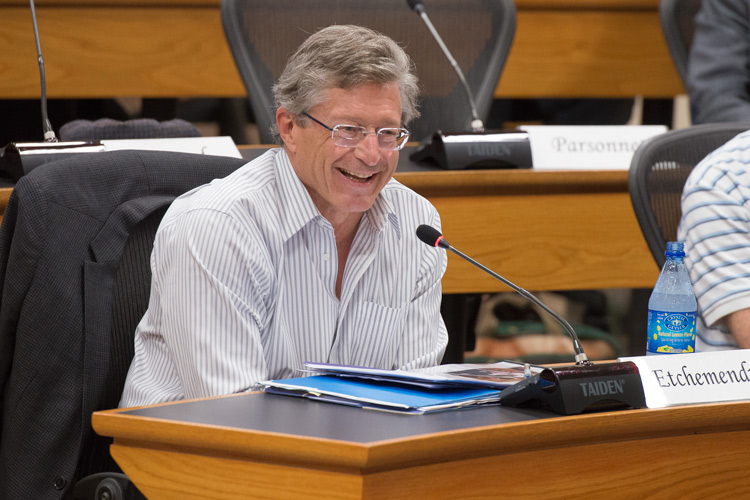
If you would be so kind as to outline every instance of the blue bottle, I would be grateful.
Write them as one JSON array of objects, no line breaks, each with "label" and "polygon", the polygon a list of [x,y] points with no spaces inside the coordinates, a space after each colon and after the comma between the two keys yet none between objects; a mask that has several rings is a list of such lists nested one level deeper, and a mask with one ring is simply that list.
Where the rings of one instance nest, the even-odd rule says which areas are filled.
[{"label": "blue bottle", "polygon": [[685,255],[683,242],[668,242],[665,254],[667,258],[648,303],[647,348],[646,355],[661,354],[695,353],[695,336],[697,304],[687,270],[683,260]]}]

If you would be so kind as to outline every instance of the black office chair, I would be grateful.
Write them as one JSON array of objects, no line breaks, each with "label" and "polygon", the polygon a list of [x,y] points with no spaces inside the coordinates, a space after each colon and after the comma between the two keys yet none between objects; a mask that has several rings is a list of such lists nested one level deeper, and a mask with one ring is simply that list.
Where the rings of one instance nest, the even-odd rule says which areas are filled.
[{"label": "black office chair", "polygon": [[659,7],[661,26],[671,56],[683,84],[687,86],[687,67],[689,51],[692,43],[695,28],[694,18],[701,6],[701,0],[661,0]]},{"label": "black office chair", "polygon": [[[374,0],[363,2],[347,0],[221,0],[221,11],[224,30],[237,67],[244,83],[259,129],[261,143],[273,142],[270,128],[275,122],[275,110],[271,88],[281,73],[288,58],[309,35],[324,27],[335,24],[357,24],[380,31],[400,43],[415,63],[423,96],[420,102],[421,117],[408,125],[413,137],[417,141],[430,136],[438,129],[447,132],[470,131],[471,114],[468,101],[455,73],[419,16],[409,9],[405,0]],[[495,90],[515,34],[516,12],[513,0],[435,0],[425,2],[426,12],[463,71],[475,98],[478,114],[483,120],[487,119]]]},{"label": "black office chair", "polygon": [[664,253],[667,241],[675,241],[681,216],[681,198],[685,182],[695,166],[710,153],[738,134],[750,128],[750,123],[719,123],[697,125],[684,129],[670,131],[645,141],[635,152],[631,162],[628,178],[629,193],[635,214],[649,248],[659,268],[663,266],[665,259]]},{"label": "black office chair", "polygon": [[95,435],[91,427],[91,412],[117,406],[133,352],[133,337],[136,326],[147,306],[150,288],[149,258],[155,230],[172,199],[192,188],[228,174],[244,163],[243,159],[154,151],[120,151],[84,154],[40,166],[21,179],[12,192],[0,229],[0,456],[0,496],[3,500],[92,498],[99,488],[97,499],[114,499],[117,488],[129,492],[123,476],[105,475],[111,489],[104,497],[99,473],[119,471],[109,455],[109,440]]}]

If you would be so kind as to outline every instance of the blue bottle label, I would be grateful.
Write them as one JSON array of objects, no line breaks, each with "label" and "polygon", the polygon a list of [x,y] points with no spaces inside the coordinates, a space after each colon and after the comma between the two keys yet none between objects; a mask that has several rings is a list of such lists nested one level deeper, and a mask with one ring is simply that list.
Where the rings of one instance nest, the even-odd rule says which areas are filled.
[{"label": "blue bottle label", "polygon": [[695,338],[696,312],[671,312],[657,311],[648,309],[647,342],[647,352],[657,354],[674,354],[695,352]]}]

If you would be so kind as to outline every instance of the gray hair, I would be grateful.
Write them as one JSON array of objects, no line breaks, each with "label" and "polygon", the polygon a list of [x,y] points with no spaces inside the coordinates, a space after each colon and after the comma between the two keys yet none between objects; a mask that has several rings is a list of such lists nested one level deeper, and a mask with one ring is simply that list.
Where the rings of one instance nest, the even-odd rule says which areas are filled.
[{"label": "gray hair", "polygon": [[[322,102],[322,91],[333,88],[350,89],[362,84],[373,83],[395,83],[400,91],[402,112],[401,120],[403,127],[419,115],[416,102],[419,91],[412,61],[400,46],[389,37],[367,28],[351,25],[335,25],[320,30],[309,37],[289,60],[277,83],[273,87],[276,108],[283,107],[297,117]],[[281,143],[276,124],[270,128],[277,143]]]}]

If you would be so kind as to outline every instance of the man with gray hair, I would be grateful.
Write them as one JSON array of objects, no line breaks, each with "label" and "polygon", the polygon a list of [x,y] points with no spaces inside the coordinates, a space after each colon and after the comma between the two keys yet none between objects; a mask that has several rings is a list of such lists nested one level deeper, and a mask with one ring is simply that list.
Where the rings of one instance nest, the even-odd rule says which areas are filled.
[{"label": "man with gray hair", "polygon": [[446,268],[446,255],[418,242],[415,232],[420,223],[440,227],[439,214],[429,202],[393,179],[399,154],[409,135],[405,127],[416,114],[417,84],[409,58],[394,41],[369,29],[353,26],[331,26],[311,35],[291,58],[274,88],[277,107],[274,131],[282,147],[273,149],[226,177],[187,193],[172,203],[157,232],[151,260],[153,279],[149,306],[135,333],[135,355],[127,378],[120,407],[248,391],[264,380],[299,376],[306,360],[392,369],[411,369],[439,364],[447,344],[447,332],[440,314],[441,280]]}]

